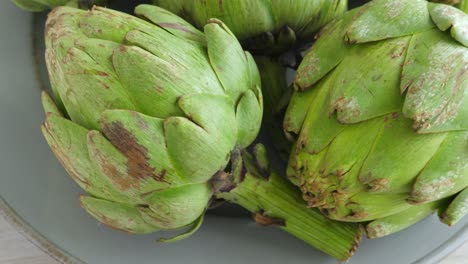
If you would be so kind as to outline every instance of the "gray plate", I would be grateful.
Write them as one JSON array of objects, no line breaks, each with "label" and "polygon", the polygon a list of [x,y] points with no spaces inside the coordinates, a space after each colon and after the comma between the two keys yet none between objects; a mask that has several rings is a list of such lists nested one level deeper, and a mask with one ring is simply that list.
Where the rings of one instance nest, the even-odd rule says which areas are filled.
[{"label": "gray plate", "polygon": [[[80,208],[78,201],[81,191],[65,172],[55,159],[44,141],[39,129],[43,116],[39,98],[40,86],[33,64],[31,33],[32,16],[18,9],[8,1],[0,1],[0,195],[0,211],[19,227],[32,240],[53,256],[69,263],[83,261],[89,263],[223,263],[335,263],[337,262],[276,228],[259,228],[247,218],[232,218],[209,215],[200,231],[189,239],[172,244],[163,244],[155,242],[161,234],[133,236],[112,230],[100,225]],[[437,217],[431,217],[398,234],[374,241],[363,241],[360,249],[350,262],[362,264],[427,263],[435,263],[468,239],[468,218],[451,228],[439,223]]]}]

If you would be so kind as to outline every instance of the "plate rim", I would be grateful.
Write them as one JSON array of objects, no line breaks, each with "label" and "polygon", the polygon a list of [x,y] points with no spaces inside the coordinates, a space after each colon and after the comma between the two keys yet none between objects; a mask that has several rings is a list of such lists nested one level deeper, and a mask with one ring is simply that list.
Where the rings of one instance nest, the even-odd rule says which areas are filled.
[{"label": "plate rim", "polygon": [[[2,217],[17,231],[30,242],[45,253],[60,263],[67,264],[86,264],[86,262],[71,254],[50,240],[44,235],[37,230],[17,213],[6,201],[0,194],[0,217]],[[460,229],[461,230],[430,253],[423,256],[411,264],[428,264],[437,263],[452,253],[466,242],[468,242],[468,224],[464,224],[466,225]]]},{"label": "plate rim", "polygon": [[19,215],[14,208],[9,205],[4,198],[0,194],[0,217],[3,217],[13,228],[16,231],[23,237],[30,242],[35,246],[48,255],[60,263],[65,264],[86,264],[85,262],[69,253],[53,242],[36,229],[28,222]]}]

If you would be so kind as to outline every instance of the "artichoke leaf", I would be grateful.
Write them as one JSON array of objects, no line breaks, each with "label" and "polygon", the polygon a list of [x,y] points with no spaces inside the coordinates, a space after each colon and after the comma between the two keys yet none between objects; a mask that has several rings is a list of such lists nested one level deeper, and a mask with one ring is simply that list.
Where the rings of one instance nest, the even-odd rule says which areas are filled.
[{"label": "artichoke leaf", "polygon": [[468,119],[464,117],[468,114],[468,98],[467,94],[468,80],[468,63],[467,48],[461,46],[446,34],[436,29],[413,35],[402,72],[401,89],[402,93],[406,91],[406,96],[403,111],[404,115],[414,120],[414,129],[419,133],[429,133],[468,129]]},{"label": "artichoke leaf", "polygon": [[80,197],[81,205],[86,211],[100,222],[112,228],[133,234],[147,234],[161,230],[158,226],[153,223],[146,222],[138,209],[139,205],[128,205],[87,196]]},{"label": "artichoke leaf", "polygon": [[206,46],[206,41],[205,37],[202,32],[194,27],[189,23],[183,19],[164,9],[151,5],[138,5],[135,9],[135,14],[140,17],[150,21],[155,24],[168,31],[174,35],[190,40],[200,43],[202,45]]},{"label": "artichoke leaf", "polygon": [[376,42],[357,45],[349,49],[347,55],[334,71],[335,76],[331,85],[331,91],[330,104],[336,111],[338,121],[342,123],[356,123],[397,111],[400,109],[403,102],[402,97],[397,89],[392,89],[399,86],[401,70],[400,65],[404,63],[407,46],[410,39],[409,36]]},{"label": "artichoke leaf", "polygon": [[[107,110],[102,115],[101,122],[102,130],[111,143],[126,157],[125,165],[125,172],[130,177],[136,180],[142,180],[146,183],[145,186],[139,185],[142,189],[140,193],[145,193],[160,189],[179,185],[186,182],[172,162],[166,143],[164,127],[164,120],[157,118],[147,116],[137,112],[121,110]],[[111,156],[111,152],[103,157]]]},{"label": "artichoke leaf", "polygon": [[47,91],[43,90],[41,93],[41,100],[45,115],[52,114],[56,115],[60,117],[64,117],[64,116],[55,103]]},{"label": "artichoke leaf", "polygon": [[[330,101],[330,88],[333,84],[336,71],[333,72],[322,79],[318,86],[314,88],[318,90],[317,94],[313,100],[309,102],[310,105],[299,136],[297,142],[300,151],[303,147],[308,153],[318,153],[324,149],[347,125],[337,121],[335,115],[333,114],[334,110],[327,103],[321,103]],[[292,112],[287,112],[285,120],[289,120],[289,116],[295,114]],[[303,111],[306,109],[302,109],[299,111]]]},{"label": "artichoke leaf", "polygon": [[410,191],[413,180],[432,158],[447,135],[447,133],[427,134],[420,134],[414,133],[411,127],[411,120],[404,117],[399,112],[386,116],[385,125],[383,130],[372,147],[361,169],[359,179],[370,188],[370,191],[378,193],[401,193]]},{"label": "artichoke leaf", "polygon": [[253,125],[261,123],[263,110],[262,107],[262,103],[257,97],[252,90],[247,90],[241,98],[237,106],[236,112],[236,116],[238,131],[238,143],[240,147],[245,148],[249,146],[254,140],[257,136],[259,132],[260,127]]},{"label": "artichoke leaf", "polygon": [[159,242],[169,243],[176,242],[189,237],[196,233],[198,230],[202,225],[204,217],[204,214],[202,214],[191,226],[188,230],[174,237],[168,238],[162,238],[158,239],[158,243]]},{"label": "artichoke leaf", "polygon": [[411,202],[422,203],[441,199],[455,194],[464,189],[468,186],[468,131],[456,131],[448,134],[432,158],[417,177],[412,189],[410,200]]},{"label": "artichoke leaf", "polygon": [[88,143],[87,145],[88,130],[68,120],[53,114],[48,114],[42,129],[42,131],[48,143],[51,147],[54,153],[69,174],[78,184],[78,185],[88,193],[96,197],[107,199],[128,204],[133,204],[138,202],[132,197],[127,195],[116,188],[105,174],[101,174],[93,164],[88,153]]},{"label": "artichoke leaf", "polygon": [[[86,52],[76,48],[70,48],[64,59],[68,63],[62,63],[61,66],[63,72],[60,93],[60,97],[65,105],[66,110],[71,119],[77,123],[89,129],[99,130],[99,122],[100,114],[106,109],[113,108],[135,110],[135,106],[128,96],[125,89],[119,79],[105,68],[92,59]],[[107,50],[110,54],[113,50]]]},{"label": "artichoke leaf", "polygon": [[372,239],[378,238],[392,234],[402,230],[420,221],[428,216],[436,210],[436,209],[444,202],[440,201],[433,202],[421,205],[413,206],[399,213],[394,214],[389,216],[378,219],[371,222],[366,226],[366,232],[368,237]]},{"label": "artichoke leaf", "polygon": [[144,197],[148,204],[147,208],[142,207],[138,209],[145,214],[142,214],[144,219],[148,219],[148,221],[157,223],[162,228],[166,230],[177,229],[181,227],[189,225],[198,219],[205,211],[212,196],[212,191],[208,183],[203,183],[199,184],[189,184],[152,192],[144,195]]},{"label": "artichoke leaf", "polygon": [[464,12],[456,8],[444,5],[437,5],[430,3],[429,6],[430,14],[432,19],[439,29],[443,31],[450,29],[451,36],[460,43],[467,47],[468,47],[468,18]]},{"label": "artichoke leaf", "polygon": [[[236,41],[236,38],[230,30],[219,20],[213,19],[204,27],[207,40],[208,52],[209,58],[212,66],[224,88],[225,92],[235,101],[240,95],[246,87],[253,89],[256,87],[249,87],[250,83],[249,78],[252,74],[252,70],[249,66],[247,57],[240,44]],[[226,65],[236,65],[227,69]]]},{"label": "artichoke leaf", "polygon": [[347,29],[346,34],[346,38],[349,43],[363,43],[410,35],[424,31],[435,27],[430,16],[429,11],[427,7],[428,3],[424,0],[414,0],[410,1],[404,0],[374,0],[361,7],[359,12]]}]

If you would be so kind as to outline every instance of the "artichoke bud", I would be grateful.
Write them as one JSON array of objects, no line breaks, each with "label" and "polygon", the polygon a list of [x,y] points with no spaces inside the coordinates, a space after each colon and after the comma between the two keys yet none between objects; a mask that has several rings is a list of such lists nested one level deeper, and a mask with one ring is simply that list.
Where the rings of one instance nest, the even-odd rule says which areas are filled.
[{"label": "artichoke bud", "polygon": [[184,237],[197,229],[213,193],[209,180],[217,173],[224,170],[234,149],[249,146],[258,133],[263,111],[259,74],[251,56],[243,50],[229,29],[220,21],[212,20],[205,27],[205,33],[200,32],[178,17],[155,6],[142,5],[137,7],[137,12],[143,19],[101,7],[94,7],[89,11],[66,7],[59,7],[50,13],[46,27],[46,58],[54,100],[44,93],[43,102],[47,117],[43,127],[43,132],[54,153],[75,181],[90,195],[81,198],[82,206],[98,220],[114,228],[132,233],[147,233],[159,230],[171,230],[187,227],[192,227]]},{"label": "artichoke bud", "polygon": [[108,0],[12,0],[17,6],[25,10],[34,12],[38,12],[43,11],[54,8],[60,6],[67,6],[76,7],[84,9],[88,9],[95,5],[99,5],[104,6],[110,1]]},{"label": "artichoke bud", "polygon": [[220,18],[233,32],[246,49],[250,50],[257,54],[269,55],[281,53],[296,46],[296,42],[312,41],[315,34],[320,28],[330,21],[339,16],[347,9],[347,1],[339,0],[307,0],[291,1],[287,0],[273,1],[259,1],[255,0],[239,1],[197,0],[193,1],[177,0],[154,0],[154,4],[169,10],[185,18],[197,27],[201,29],[209,18]]},{"label": "artichoke bud", "polygon": [[[422,0],[408,1],[401,0],[395,1],[375,0],[359,8],[349,11],[339,19],[327,25],[322,31],[320,37],[308,53],[299,67],[294,84],[296,91],[291,100],[284,122],[284,128],[296,141],[289,162],[288,174],[292,181],[301,188],[305,200],[313,207],[317,207],[328,216],[334,219],[346,221],[376,221],[369,223],[367,232],[370,237],[379,237],[398,231],[418,221],[445,204],[468,186],[468,121],[467,116],[468,58],[467,27],[468,16],[454,7],[426,2]],[[466,212],[456,198],[443,219],[460,219]],[[405,221],[410,216],[414,216],[411,221]]]}]

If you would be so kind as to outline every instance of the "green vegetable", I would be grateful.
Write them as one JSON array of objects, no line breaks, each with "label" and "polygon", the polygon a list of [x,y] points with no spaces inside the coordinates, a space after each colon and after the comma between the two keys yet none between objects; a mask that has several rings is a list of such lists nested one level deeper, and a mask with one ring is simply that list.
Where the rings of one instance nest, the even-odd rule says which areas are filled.
[{"label": "green vegetable", "polygon": [[317,207],[330,218],[343,221],[368,222],[367,231],[369,237],[381,237],[403,229],[425,217],[437,209],[444,209],[453,200],[453,204],[442,214],[445,221],[453,224],[466,213],[466,191],[468,180],[468,16],[457,9],[449,6],[418,0],[409,1],[401,0],[388,1],[376,0],[347,13],[342,18],[326,26],[319,39],[308,53],[299,67],[295,81],[296,91],[289,105],[284,122],[285,129],[297,140],[291,154],[287,174],[293,182],[302,189],[304,198],[311,207]]},{"label": "green vegetable", "polygon": [[78,7],[84,9],[90,8],[94,5],[101,5],[101,6],[105,5],[110,1],[106,0],[12,0],[17,6],[25,10],[34,12],[38,12],[47,10],[55,7],[62,6],[67,6]]},{"label": "green vegetable", "polygon": [[43,127],[43,132],[54,153],[72,177],[89,195],[81,198],[82,206],[99,221],[111,227],[131,233],[149,233],[159,230],[174,230],[187,227],[186,232],[174,238],[161,241],[174,241],[192,235],[201,224],[204,212],[214,198],[224,198],[257,213],[261,210],[265,217],[281,217],[281,228],[338,259],[347,259],[356,250],[361,231],[353,224],[333,222],[307,207],[300,197],[300,192],[284,180],[271,180],[257,177],[259,172],[268,172],[265,150],[258,146],[254,151],[256,168],[248,158],[240,158],[258,134],[263,110],[259,73],[251,55],[243,51],[239,43],[226,26],[216,19],[210,20],[202,33],[183,20],[156,6],[139,5],[134,12],[145,20],[100,7],[87,11],[66,7],[56,8],[49,16],[46,28],[46,58],[55,101],[44,93],[43,104],[47,117]]},{"label": "green vegetable", "polygon": [[141,5],[135,11],[143,17],[147,14],[163,17],[177,27],[161,28],[149,22],[113,10],[97,7],[87,11],[65,7],[56,8],[49,16],[46,27],[46,59],[57,108],[46,95],[43,102],[48,116],[42,130],[53,151],[73,178],[90,196],[81,198],[82,206],[100,221],[115,228],[134,233],[147,233],[162,229],[168,230],[197,225],[212,196],[209,180],[214,175],[225,168],[234,149],[247,147],[257,137],[262,115],[262,102],[258,72],[251,56],[242,50],[232,33],[219,20],[211,20],[205,27],[205,35],[182,20],[155,6]]},{"label": "green vegetable", "polygon": [[245,48],[252,51],[256,54],[278,54],[294,46],[297,42],[311,41],[318,30],[327,23],[347,10],[347,0],[297,0],[293,1],[287,0],[260,1],[256,0],[230,1],[205,0],[154,0],[154,3],[185,18],[199,28],[203,27],[208,19],[215,18],[222,19],[243,44]]}]

